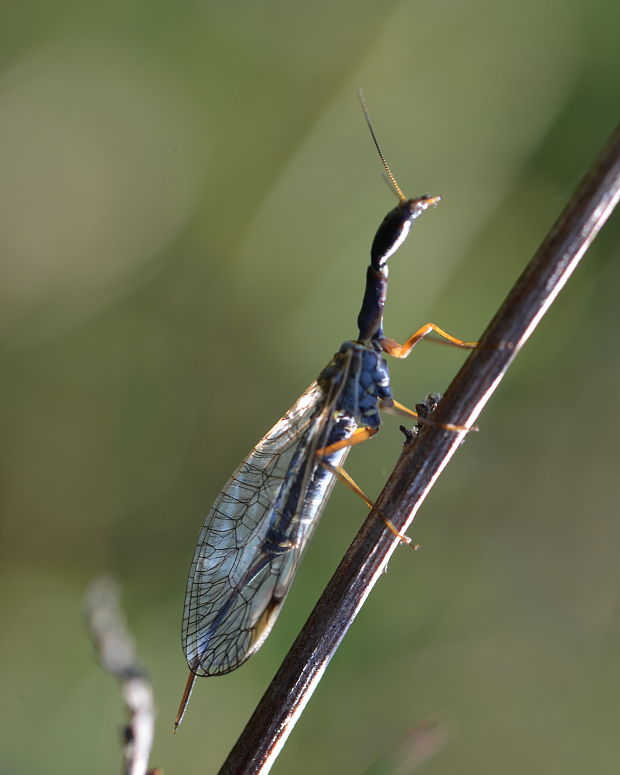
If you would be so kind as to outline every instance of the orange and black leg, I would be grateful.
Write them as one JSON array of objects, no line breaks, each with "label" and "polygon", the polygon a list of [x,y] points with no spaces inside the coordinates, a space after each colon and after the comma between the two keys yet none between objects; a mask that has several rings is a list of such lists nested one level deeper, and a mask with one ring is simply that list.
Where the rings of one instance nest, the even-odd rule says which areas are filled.
[{"label": "orange and black leg", "polygon": [[445,343],[458,348],[465,349],[476,349],[478,342],[468,342],[457,338],[449,334],[433,323],[427,323],[422,326],[411,335],[403,345],[388,337],[381,338],[381,345],[384,351],[393,357],[402,358],[406,358],[415,345],[429,334],[434,333],[442,339]]},{"label": "orange and black leg", "polygon": [[[411,335],[403,345],[388,337],[382,337],[381,346],[386,353],[397,358],[406,358],[417,343],[431,333],[437,334],[442,340],[429,340],[447,344],[462,349],[474,349],[478,346],[478,342],[467,342],[451,335],[433,323],[427,323],[422,326]],[[437,425],[445,429],[453,431],[478,431],[476,426],[469,427],[455,425],[447,423],[438,423],[429,418],[420,417],[417,413],[397,402],[383,403],[382,410],[400,416],[416,418],[424,424]]]},{"label": "orange and black leg", "polygon": [[381,409],[387,413],[397,416],[415,419],[422,424],[434,425],[453,432],[463,432],[478,431],[478,426],[472,426],[470,427],[438,422],[430,418],[422,417],[416,412],[394,400],[382,403]]},{"label": "orange and black leg", "polygon": [[346,471],[342,466],[330,464],[325,458],[335,452],[367,440],[378,432],[379,428],[360,427],[348,438],[319,449],[315,453],[321,464],[338,478],[341,482],[362,499],[369,509],[376,511],[392,533],[407,545],[411,545],[411,539],[399,532],[392,522],[379,512],[372,501]]}]

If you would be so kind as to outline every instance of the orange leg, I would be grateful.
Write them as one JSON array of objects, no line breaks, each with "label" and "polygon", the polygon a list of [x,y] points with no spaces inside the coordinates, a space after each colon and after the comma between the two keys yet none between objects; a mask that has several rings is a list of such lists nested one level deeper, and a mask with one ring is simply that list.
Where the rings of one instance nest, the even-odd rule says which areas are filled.
[{"label": "orange leg", "polygon": [[337,451],[357,444],[367,440],[373,436],[378,432],[378,428],[373,429],[365,427],[361,427],[356,429],[350,437],[317,450],[315,454],[320,458],[325,457]]},{"label": "orange leg", "polygon": [[[369,509],[376,511],[392,533],[404,543],[412,546],[410,538],[400,533],[390,520],[385,517],[376,509],[374,504],[370,499],[342,466],[332,465],[323,458],[337,451],[362,442],[370,438],[378,432],[378,428],[374,429],[370,428],[362,427],[357,429],[350,437],[318,450],[315,453],[321,463],[325,468],[336,476],[341,482],[362,499]],[[418,548],[417,545],[412,548]]]},{"label": "orange leg", "polygon": [[431,418],[422,417],[414,411],[394,400],[390,403],[386,403],[382,404],[382,410],[393,415],[417,419],[419,423],[437,426],[451,431],[458,432],[466,431],[467,432],[479,430],[477,426],[471,426],[471,427],[455,425],[448,423],[440,423],[435,421]]},{"label": "orange leg", "polygon": [[406,358],[416,344],[430,333],[433,332],[442,338],[446,343],[459,348],[466,349],[474,349],[479,344],[476,342],[467,342],[452,336],[436,325],[432,323],[427,323],[422,326],[412,334],[404,344],[400,344],[389,337],[385,337],[381,340],[381,344],[385,352],[397,358]]}]

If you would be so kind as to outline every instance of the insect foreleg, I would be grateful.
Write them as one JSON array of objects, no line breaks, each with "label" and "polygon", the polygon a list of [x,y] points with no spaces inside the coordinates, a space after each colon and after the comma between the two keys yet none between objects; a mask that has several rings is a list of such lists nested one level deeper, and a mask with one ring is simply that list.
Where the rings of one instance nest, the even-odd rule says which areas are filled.
[{"label": "insect foreleg", "polygon": [[473,349],[477,347],[478,342],[468,342],[457,338],[449,334],[433,323],[427,323],[422,326],[411,335],[404,344],[400,344],[393,339],[386,337],[381,338],[381,345],[384,351],[393,357],[402,358],[406,358],[415,345],[422,339],[432,332],[438,335],[448,344],[463,349]]}]

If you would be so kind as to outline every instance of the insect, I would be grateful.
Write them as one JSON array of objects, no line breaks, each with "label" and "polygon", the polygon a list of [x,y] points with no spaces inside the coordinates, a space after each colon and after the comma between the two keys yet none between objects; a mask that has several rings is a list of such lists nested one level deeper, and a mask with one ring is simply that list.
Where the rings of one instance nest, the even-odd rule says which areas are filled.
[{"label": "insect", "polygon": [[[338,477],[372,506],[371,502],[341,467],[351,447],[377,434],[380,426],[379,409],[410,418],[418,415],[394,400],[385,354],[404,359],[421,339],[432,332],[456,347],[473,348],[477,344],[457,339],[430,322],[416,330],[403,345],[383,335],[383,317],[388,277],[387,259],[404,243],[414,220],[441,200],[439,196],[408,199],[399,187],[381,151],[361,93],[362,108],[383,167],[399,201],[381,222],[373,240],[362,306],[357,321],[359,332],[355,340],[345,342],[300,398],[248,454],[220,492],[201,529],[189,574],[183,615],[182,642],[190,672],[175,724],[175,731],[182,720],[196,677],[221,675],[238,668],[262,645],[274,624],[298,568],[301,556]],[[462,427],[445,425],[449,430],[460,431]],[[396,531],[386,518],[386,526]]]}]

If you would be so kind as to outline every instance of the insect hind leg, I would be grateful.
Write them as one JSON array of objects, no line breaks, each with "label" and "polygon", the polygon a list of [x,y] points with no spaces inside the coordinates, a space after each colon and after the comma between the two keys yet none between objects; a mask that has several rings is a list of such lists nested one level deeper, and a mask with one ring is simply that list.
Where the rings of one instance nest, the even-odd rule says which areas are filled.
[{"label": "insect hind leg", "polygon": [[318,450],[315,453],[321,465],[333,474],[340,481],[363,500],[369,509],[377,513],[388,528],[401,542],[418,549],[417,545],[413,545],[409,537],[399,532],[392,522],[379,511],[371,500],[342,466],[330,464],[325,458],[336,451],[362,442],[369,439],[378,432],[378,428],[360,427],[350,437]]}]

